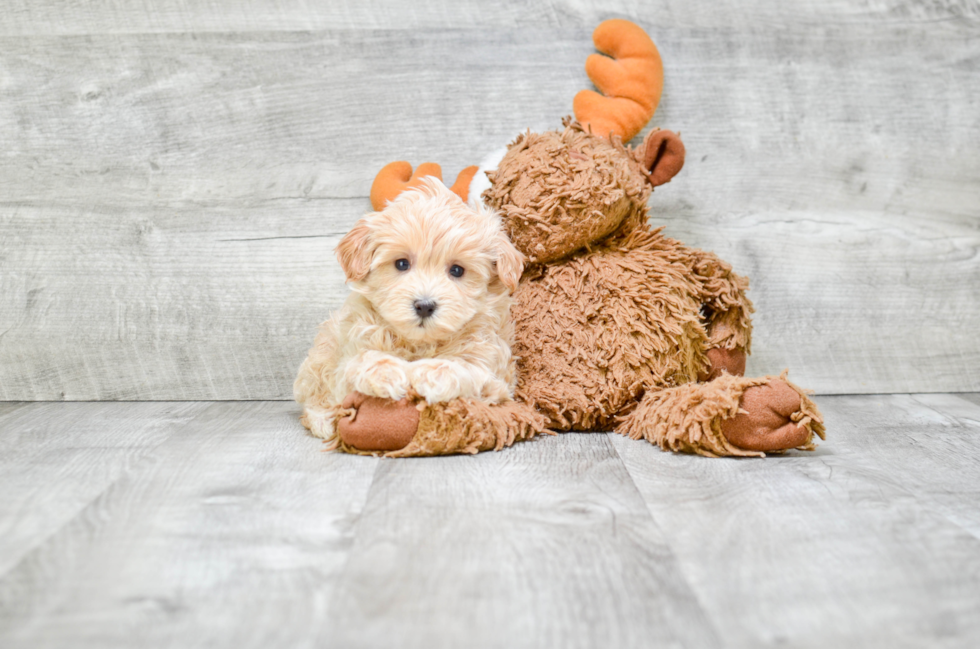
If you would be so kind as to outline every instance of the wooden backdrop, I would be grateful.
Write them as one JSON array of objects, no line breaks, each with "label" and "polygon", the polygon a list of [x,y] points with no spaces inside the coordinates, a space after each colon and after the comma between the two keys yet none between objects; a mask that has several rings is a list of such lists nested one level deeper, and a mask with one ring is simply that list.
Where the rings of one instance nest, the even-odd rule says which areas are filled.
[{"label": "wooden backdrop", "polygon": [[0,399],[289,399],[292,379],[319,322],[343,301],[345,290],[332,248],[368,205],[366,196],[375,171],[392,159],[439,161],[450,176],[525,128],[555,128],[586,81],[583,69],[593,26],[607,17],[629,17],[647,29],[661,49],[666,68],[666,94],[652,125],[680,130],[689,150],[686,170],[650,199],[654,217],[672,236],[717,252],[750,277],[757,313],[751,372],[777,372],[788,366],[795,380],[822,393],[980,391],[980,3],[972,0],[716,0],[391,3],[284,0],[67,3],[60,0],[7,0],[0,16]]}]

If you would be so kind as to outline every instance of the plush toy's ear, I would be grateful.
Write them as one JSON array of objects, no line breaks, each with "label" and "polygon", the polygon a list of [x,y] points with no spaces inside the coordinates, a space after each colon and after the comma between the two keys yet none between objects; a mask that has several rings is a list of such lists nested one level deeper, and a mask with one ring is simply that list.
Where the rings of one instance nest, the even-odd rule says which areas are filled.
[{"label": "plush toy's ear", "polygon": [[336,255],[348,281],[357,281],[362,279],[369,273],[372,256],[370,245],[370,227],[365,219],[361,219],[355,225],[341,240],[336,249]]},{"label": "plush toy's ear", "polygon": [[512,293],[516,290],[524,269],[525,256],[514,246],[506,235],[501,233],[497,238],[495,266],[497,275],[505,287]]},{"label": "plush toy's ear", "polygon": [[660,130],[654,130],[647,135],[643,144],[633,153],[640,163],[650,183],[655,187],[669,182],[682,168],[685,160],[685,147],[679,136],[672,131]]}]

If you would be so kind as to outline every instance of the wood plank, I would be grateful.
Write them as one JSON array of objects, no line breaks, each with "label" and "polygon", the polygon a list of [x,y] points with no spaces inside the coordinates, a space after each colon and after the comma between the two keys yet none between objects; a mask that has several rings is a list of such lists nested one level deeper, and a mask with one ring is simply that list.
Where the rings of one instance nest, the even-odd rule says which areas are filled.
[{"label": "wood plank", "polygon": [[[392,158],[439,160],[450,177],[525,127],[554,127],[583,83],[582,62],[591,49],[587,26],[518,28],[287,32],[5,37],[0,52],[0,132],[8,134],[0,177],[0,399],[288,399],[292,377],[316,326],[344,297],[339,271],[328,250],[367,206],[365,195],[375,171]],[[654,221],[692,245],[715,250],[753,280],[752,296],[759,307],[751,372],[762,374],[790,367],[797,382],[824,393],[980,390],[980,305],[972,288],[980,283],[979,172],[972,158],[980,143],[980,48],[969,20],[927,21],[929,10],[902,3],[879,6],[874,21],[855,7],[831,27],[815,3],[800,14],[761,3],[745,9],[761,23],[688,24],[695,11],[676,9],[641,22],[654,34],[667,60],[668,88],[654,124],[682,131],[690,153],[686,172],[652,198]],[[216,18],[232,15],[222,3],[200,4]]]},{"label": "wood plank", "polygon": [[957,396],[980,406],[980,393],[961,393],[956,395]]},{"label": "wood plank", "polygon": [[529,127],[555,127],[571,109],[571,98],[584,84],[583,61],[593,50],[588,30],[429,31],[415,36],[399,31],[225,34],[149,34],[2,39],[0,66],[5,70],[0,130],[8,135],[8,154],[0,159],[0,202],[90,203],[245,200],[366,197],[375,173],[392,159],[436,160],[452,175]]},{"label": "wood plank", "polygon": [[717,0],[707,11],[704,3],[676,0],[639,3],[628,0],[593,2],[578,0],[553,0],[543,3],[510,0],[489,4],[463,0],[411,4],[369,0],[354,2],[311,3],[300,0],[214,0],[191,2],[184,0],[159,0],[150,6],[137,0],[117,0],[88,7],[56,0],[10,0],[0,35],[92,34],[145,32],[280,31],[331,29],[395,29],[512,27],[520,25],[593,26],[607,17],[627,15],[697,27],[737,26],[741,28],[803,23],[808,24],[844,23],[873,20],[884,23],[977,19],[980,15],[980,5],[975,0],[924,3],[906,0],[866,3],[848,0],[802,1],[789,4],[775,0]]},{"label": "wood plank", "polygon": [[339,238],[357,217],[350,202],[333,202],[337,221],[324,218],[323,208],[314,203],[234,208],[227,206],[158,208],[150,210],[64,208],[46,214],[20,208],[1,230],[15,243],[7,257],[19,271],[0,274],[0,329],[8,330],[0,342],[0,400],[28,393],[32,399],[222,399],[289,398],[296,371],[314,337],[317,325],[344,300],[343,276],[331,253]]},{"label": "wood plank", "polygon": [[91,12],[59,1],[29,2],[25,0],[14,0],[9,16],[0,29],[0,35],[90,34],[148,32],[154,33],[177,32],[195,33],[222,32],[344,30],[383,29],[409,30],[430,28],[449,29],[455,28],[510,27],[517,24],[534,25],[594,25],[611,13],[629,12],[634,3],[627,0],[615,0],[598,8],[592,3],[573,0],[543,3],[512,0],[486,5],[474,1],[408,4],[383,1],[311,3],[300,0],[261,0],[190,2],[183,0],[163,0],[151,7],[129,0],[118,1],[106,6],[93,7]]},{"label": "wood plank", "polygon": [[[392,159],[437,160],[451,173],[476,162],[526,128],[554,128],[570,110],[573,94],[587,85],[582,63],[593,50],[588,29],[529,29],[429,30],[414,37],[399,31],[227,34],[147,34],[4,39],[0,62],[5,71],[0,126],[8,136],[8,153],[0,161],[0,201],[109,203],[139,201],[364,197],[377,170]],[[641,22],[659,42],[666,62],[667,87],[653,124],[681,131],[689,149],[688,167],[672,184],[657,191],[654,204],[669,214],[737,215],[749,211],[874,211],[895,214],[975,215],[978,173],[968,153],[980,140],[980,117],[968,109],[980,99],[976,42],[971,25],[938,23],[913,27],[857,24],[824,29],[786,24],[776,33],[725,29],[707,30]]]},{"label": "wood plank", "polygon": [[980,413],[980,406],[951,394],[905,395],[876,396],[866,400],[851,399],[830,402],[836,407],[836,415],[850,421],[862,422],[849,436],[849,451],[860,455],[862,461],[900,477],[904,488],[915,493],[916,499],[980,539]]},{"label": "wood plank", "polygon": [[[295,371],[312,341],[316,325],[341,303],[347,291],[331,250],[359,213],[360,200],[333,201],[330,220],[315,203],[294,202],[287,208],[264,205],[246,208],[180,206],[145,210],[19,209],[3,230],[18,242],[5,256],[13,272],[0,275],[0,326],[7,330],[0,342],[0,399],[184,399],[289,398]],[[980,304],[971,293],[980,282],[980,257],[970,256],[980,240],[968,227],[907,219],[905,232],[885,217],[812,219],[803,232],[790,220],[745,215],[713,229],[719,238],[724,231],[755,234],[741,249],[748,254],[725,254],[741,271],[741,257],[754,279],[752,294],[758,308],[750,373],[767,374],[791,367],[793,380],[823,393],[962,388],[980,384],[980,341],[971,333],[980,329]],[[850,224],[852,241],[843,246],[841,222]],[[862,252],[872,245],[879,250],[872,260]]]},{"label": "wood plank", "polygon": [[80,403],[71,404],[43,403],[7,410],[0,421],[0,491],[5,496],[0,501],[0,576],[6,572],[88,506],[115,482],[131,472],[157,447],[204,408],[202,404],[172,403],[124,404]]},{"label": "wood plank", "polygon": [[30,404],[29,402],[0,402],[0,426],[2,426],[3,418],[4,416]]},{"label": "wood plank", "polygon": [[462,457],[382,462],[358,525],[352,553],[331,603],[332,630],[324,630],[320,641],[342,647],[580,647],[721,646],[721,642],[690,591],[617,456],[605,436],[568,434],[515,446],[505,452]]},{"label": "wood plank", "polygon": [[789,367],[793,381],[824,394],[879,393],[975,389],[980,383],[980,339],[972,332],[980,330],[980,305],[976,287],[980,285],[980,235],[975,216],[941,221],[934,215],[905,216],[899,219],[873,212],[838,212],[807,216],[764,212],[726,219],[725,227],[709,228],[712,218],[697,218],[668,233],[716,252],[752,279],[750,295],[756,305],[752,351],[747,370],[752,375],[776,374]]},{"label": "wood plank", "polygon": [[221,646],[238,647],[296,646],[329,622],[325,608],[350,548],[353,532],[378,460],[319,452],[323,444],[303,432],[292,403],[209,403],[190,424],[173,426],[172,436],[136,467],[118,480],[0,579],[0,643],[5,647]]},{"label": "wood plank", "polygon": [[[975,614],[980,606],[980,537],[976,535],[980,442],[976,406],[946,395],[824,397],[818,401],[827,418],[830,439],[813,454],[791,454],[759,460],[706,462],[698,458],[664,454],[649,446],[611,435],[613,442],[721,637],[733,647],[780,645],[807,647],[912,646],[971,647],[980,639],[980,621]],[[948,408],[958,401],[958,412]]]}]

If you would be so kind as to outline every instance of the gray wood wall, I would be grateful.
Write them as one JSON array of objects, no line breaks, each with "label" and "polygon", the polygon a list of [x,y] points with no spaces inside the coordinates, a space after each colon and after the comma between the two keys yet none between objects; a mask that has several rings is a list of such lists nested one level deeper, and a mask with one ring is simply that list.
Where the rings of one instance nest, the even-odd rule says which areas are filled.
[{"label": "gray wood wall", "polygon": [[717,252],[750,277],[758,314],[750,372],[790,370],[793,379],[822,393],[980,391],[980,2],[965,0],[717,0],[393,3],[283,0],[68,3],[57,0],[7,0],[0,19],[0,400],[65,399],[289,399],[293,375],[319,324],[344,299],[345,287],[331,249],[363,211],[374,172],[392,159],[437,160],[451,176],[524,128],[555,128],[586,81],[582,66],[591,49],[590,30],[604,17],[628,17],[647,29],[661,49],[666,69],[666,95],[652,124],[681,131],[688,148],[688,168],[650,199],[655,219],[673,236]]}]

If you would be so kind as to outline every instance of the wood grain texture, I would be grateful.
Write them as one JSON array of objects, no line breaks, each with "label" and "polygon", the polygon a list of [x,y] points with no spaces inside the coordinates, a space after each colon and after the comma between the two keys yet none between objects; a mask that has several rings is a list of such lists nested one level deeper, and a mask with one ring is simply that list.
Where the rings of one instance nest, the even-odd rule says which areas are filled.
[{"label": "wood grain texture", "polygon": [[960,393],[954,396],[956,396],[971,402],[975,404],[980,405],[980,393]]},{"label": "wood grain texture", "polygon": [[[942,394],[899,395],[873,397],[870,401],[851,399],[831,404],[837,407],[835,415],[851,424],[861,435],[853,435],[854,443],[850,448],[861,454],[862,459],[887,471],[890,466],[905,490],[903,496],[912,491],[925,508],[939,514],[980,540],[980,417],[980,394],[973,393],[971,403],[965,403],[958,395]],[[915,454],[915,463],[895,462],[911,449]],[[868,424],[866,419],[879,420]],[[896,420],[902,424],[894,426]]]},{"label": "wood grain texture", "polygon": [[980,471],[980,407],[950,395],[830,396],[817,399],[833,435],[813,454],[794,453],[760,460],[704,462],[694,458],[671,455],[610,435],[652,513],[718,631],[731,647],[785,646],[802,647],[922,646],[971,647],[980,639],[980,543],[977,487]]},{"label": "wood grain texture", "polygon": [[629,647],[674,646],[711,647],[723,644],[690,591],[615,451],[604,436],[568,434],[521,444],[503,453],[412,461],[387,461],[379,468],[356,532],[357,540],[331,605],[335,627],[323,638],[342,647]]},{"label": "wood grain texture", "polygon": [[150,404],[119,404],[89,403],[67,404],[45,403],[8,411],[0,419],[0,489],[4,496],[0,503],[0,575],[4,574],[28,553],[86,508],[111,485],[131,471],[150,453],[204,408],[199,404],[154,403]]},{"label": "wood grain texture", "polygon": [[[0,645],[7,647],[94,647],[129,646],[234,647],[300,646],[328,622],[326,605],[349,552],[352,532],[377,464],[377,459],[321,453],[322,443],[304,433],[292,403],[228,403],[204,404],[106,404],[112,411],[150,414],[153,409],[194,407],[194,421],[168,423],[169,437],[108,485],[98,483],[106,461],[88,449],[64,453],[63,461],[73,461],[88,470],[92,489],[103,489],[59,529],[37,536],[38,545],[0,578]],[[123,445],[132,432],[117,424],[96,432],[99,412],[91,412],[75,443],[99,445],[104,435]],[[53,497],[63,487],[39,474],[31,487],[52,497],[29,500],[39,519],[62,507]],[[55,404],[33,409],[38,421],[51,421],[51,412],[84,414],[78,406]],[[43,458],[27,455],[19,461],[21,470],[44,469]],[[23,488],[10,495],[17,500],[27,495]]]},{"label": "wood grain texture", "polygon": [[975,648],[980,640],[980,409],[980,395],[923,394],[819,397],[833,435],[814,453],[744,460],[716,460],[663,453],[647,443],[604,434],[563,434],[476,456],[387,460],[328,453],[298,425],[295,405],[279,402],[30,404],[0,412],[0,642],[4,649],[71,647],[521,647],[914,647]]},{"label": "wood grain texture", "polygon": [[12,412],[28,405],[29,405],[29,402],[0,402],[0,422],[2,422],[4,416]]},{"label": "wood grain texture", "polygon": [[4,232],[17,243],[10,249],[30,254],[30,271],[0,275],[1,299],[16,308],[0,310],[0,367],[0,400],[26,392],[36,398],[73,399],[154,399],[167,394],[176,399],[255,399],[263,396],[290,397],[295,371],[311,343],[318,323],[343,302],[345,287],[331,250],[355,217],[351,208],[339,212],[349,215],[324,223],[324,211],[351,203],[333,200],[326,209],[315,202],[287,205],[264,204],[248,208],[185,206],[141,212],[109,207],[95,212],[68,207],[43,214],[21,207],[5,222]]},{"label": "wood grain texture", "polygon": [[330,29],[397,29],[513,27],[531,25],[560,26],[591,26],[611,16],[648,14],[665,23],[704,27],[737,26],[742,28],[791,24],[842,23],[872,19],[885,23],[915,23],[925,21],[980,19],[980,4],[975,0],[944,0],[924,2],[913,0],[834,0],[788,4],[777,0],[720,0],[711,4],[711,11],[705,11],[701,4],[676,0],[660,0],[655,2],[559,0],[532,2],[525,0],[507,0],[486,4],[444,0],[422,3],[398,3],[381,0],[312,3],[301,0],[209,0],[205,1],[163,0],[148,5],[137,0],[121,0],[89,6],[61,0],[10,0],[0,35],[92,34],[146,32],[300,31]]},{"label": "wood grain texture", "polygon": [[475,5],[456,3],[454,8],[325,3],[313,7],[255,1],[245,4],[167,2],[149,13],[142,3],[120,2],[95,10],[57,1],[14,5],[0,36],[0,127],[6,149],[0,160],[0,399],[288,399],[292,377],[319,321],[344,298],[344,287],[330,248],[368,205],[365,197],[375,171],[391,159],[437,160],[449,177],[522,129],[555,127],[585,80],[581,65],[592,50],[588,33],[604,11],[629,16],[651,31],[667,63],[667,87],[653,125],[680,130],[689,148],[686,171],[650,199],[655,221],[689,244],[714,250],[752,278],[757,327],[750,371],[761,374],[791,368],[794,380],[824,393],[980,390],[980,254],[980,173],[976,155],[980,142],[980,42],[976,37],[977,3],[843,2],[821,3],[682,3],[613,7],[571,1],[532,8],[516,2],[495,5],[480,28],[474,28]]}]

